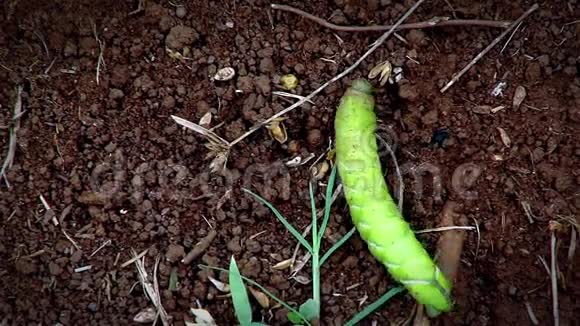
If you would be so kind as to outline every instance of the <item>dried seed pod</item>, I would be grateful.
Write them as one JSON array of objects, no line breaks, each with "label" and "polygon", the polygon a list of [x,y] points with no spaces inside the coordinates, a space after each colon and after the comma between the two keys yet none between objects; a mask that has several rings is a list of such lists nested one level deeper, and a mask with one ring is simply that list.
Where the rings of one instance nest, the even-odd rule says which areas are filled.
[{"label": "dried seed pod", "polygon": [[280,78],[280,83],[283,88],[287,90],[292,90],[296,88],[298,86],[299,82],[298,78],[294,75],[292,74],[288,74],[283,76]]},{"label": "dried seed pod", "polygon": [[230,292],[230,288],[229,285],[222,282],[212,277],[208,276],[208,278],[213,285],[220,291],[226,293]]},{"label": "dried seed pod", "polygon": [[212,118],[212,113],[209,111],[200,119],[199,124],[199,125],[204,126],[209,126],[211,122]]},{"label": "dried seed pod", "polygon": [[368,77],[369,79],[373,79],[379,76],[380,86],[384,86],[391,76],[392,71],[392,67],[391,63],[387,60],[382,62],[377,65],[369,72]]},{"label": "dried seed pod", "polygon": [[294,262],[294,259],[290,258],[280,262],[273,266],[272,268],[278,270],[283,270],[288,268],[291,267]]},{"label": "dried seed pod", "polygon": [[513,107],[514,109],[518,109],[525,98],[527,94],[525,89],[523,86],[519,85],[516,89],[514,94],[513,101]]},{"label": "dried seed pod", "polygon": [[282,122],[283,120],[282,118],[278,118],[269,123],[266,127],[269,131],[271,137],[276,140],[280,143],[282,144],[286,142],[288,138],[285,126]]},{"label": "dried seed pod", "polygon": [[234,77],[235,73],[235,71],[233,68],[229,67],[224,67],[226,68],[219,69],[215,75],[214,76],[214,80],[219,81],[226,81],[230,80]]},{"label": "dried seed pod", "polygon": [[269,298],[263,293],[257,290],[252,288],[253,287],[248,287],[251,293],[263,309],[268,309],[270,306]]},{"label": "dried seed pod", "polygon": [[500,137],[504,145],[509,148],[511,145],[511,140],[509,136],[506,131],[502,128],[501,127],[497,127],[497,129],[499,132],[500,133]]}]

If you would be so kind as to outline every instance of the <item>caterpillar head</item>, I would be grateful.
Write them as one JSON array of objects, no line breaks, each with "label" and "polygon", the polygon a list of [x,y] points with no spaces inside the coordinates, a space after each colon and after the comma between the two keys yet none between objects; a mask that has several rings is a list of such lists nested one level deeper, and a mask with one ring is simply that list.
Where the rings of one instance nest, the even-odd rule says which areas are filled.
[{"label": "caterpillar head", "polygon": [[365,94],[372,95],[373,91],[373,88],[369,81],[365,79],[357,79],[352,83],[351,88],[354,90]]}]

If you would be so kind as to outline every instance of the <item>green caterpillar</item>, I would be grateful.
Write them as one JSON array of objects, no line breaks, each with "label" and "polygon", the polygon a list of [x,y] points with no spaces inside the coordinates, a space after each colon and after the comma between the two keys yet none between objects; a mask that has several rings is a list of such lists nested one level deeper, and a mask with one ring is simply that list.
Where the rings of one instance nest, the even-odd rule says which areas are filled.
[{"label": "green caterpillar", "polygon": [[371,253],[386,266],[391,275],[406,287],[414,298],[420,303],[425,305],[430,315],[435,316],[439,313],[449,311],[452,306],[450,294],[451,284],[442,273],[416,238],[408,223],[404,220],[388,191],[381,168],[375,135],[376,125],[376,117],[374,111],[374,100],[370,83],[365,80],[356,80],[341,99],[335,118],[336,142],[336,161],[353,222],[361,236],[367,243]]}]

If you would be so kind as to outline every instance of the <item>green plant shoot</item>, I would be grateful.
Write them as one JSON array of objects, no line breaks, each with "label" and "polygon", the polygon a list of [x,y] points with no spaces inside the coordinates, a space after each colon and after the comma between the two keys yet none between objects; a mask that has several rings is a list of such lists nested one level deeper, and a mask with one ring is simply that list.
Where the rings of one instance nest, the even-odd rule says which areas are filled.
[{"label": "green plant shoot", "polygon": [[341,99],[335,118],[336,142],[336,161],[353,222],[361,236],[367,243],[371,253],[384,264],[392,276],[406,287],[415,299],[426,306],[431,315],[449,311],[452,306],[450,295],[451,285],[415,236],[409,225],[403,218],[389,193],[382,173],[375,135],[376,125],[372,87],[366,80],[356,80]]}]

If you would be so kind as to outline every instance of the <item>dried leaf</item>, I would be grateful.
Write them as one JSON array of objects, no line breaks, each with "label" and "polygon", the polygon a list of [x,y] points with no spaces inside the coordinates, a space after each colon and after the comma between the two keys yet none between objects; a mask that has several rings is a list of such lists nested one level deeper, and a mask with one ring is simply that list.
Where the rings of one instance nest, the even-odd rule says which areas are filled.
[{"label": "dried leaf", "polygon": [[270,306],[269,298],[263,293],[257,290],[252,288],[253,287],[248,287],[250,291],[254,297],[263,309],[268,309]]},{"label": "dried leaf", "polygon": [[324,179],[325,175],[326,175],[330,168],[328,161],[323,161],[318,164],[314,167],[312,169],[311,174],[312,172],[312,177],[316,180],[320,180]]},{"label": "dried leaf", "polygon": [[291,278],[293,279],[299,283],[304,284],[302,285],[307,285],[311,283],[311,281],[308,277],[300,275],[297,275]]},{"label": "dried leaf", "polygon": [[212,113],[209,111],[200,119],[199,124],[201,126],[209,126],[211,122],[212,118]]},{"label": "dried leaf", "polygon": [[502,128],[501,127],[497,127],[498,132],[499,131],[501,139],[504,145],[509,148],[511,145],[511,140],[509,136],[506,131]]},{"label": "dried leaf", "polygon": [[472,108],[472,112],[478,114],[485,114],[483,115],[489,114],[491,113],[492,107],[487,105],[479,105]]},{"label": "dried leaf", "polygon": [[195,322],[196,323],[192,325],[201,325],[214,326],[218,325],[215,322],[215,321],[211,315],[207,310],[203,309],[196,309],[192,308],[191,310],[192,314],[196,317]]},{"label": "dried leaf", "polygon": [[519,85],[516,89],[514,94],[513,103],[513,107],[514,109],[518,109],[525,98],[527,94],[525,89],[523,86]]},{"label": "dried leaf", "polygon": [[152,323],[155,319],[156,315],[156,312],[154,308],[150,307],[138,312],[133,319],[133,321],[139,323],[144,324],[148,324]]},{"label": "dried leaf", "polygon": [[269,123],[266,127],[269,131],[271,137],[276,140],[280,143],[282,144],[286,142],[288,138],[285,126],[282,122],[283,119],[279,118],[278,118]]},{"label": "dried leaf", "polygon": [[273,266],[272,268],[278,270],[283,270],[288,268],[291,267],[294,262],[294,259],[290,258],[280,262]]},{"label": "dried leaf", "polygon": [[380,85],[383,86],[388,81],[391,76],[393,70],[392,67],[391,63],[387,60],[382,62],[377,65],[369,72],[368,77],[369,79],[373,79],[379,76]]},{"label": "dried leaf", "polygon": [[229,285],[222,282],[210,276],[208,276],[208,278],[216,288],[220,291],[225,293],[229,293],[230,291]]},{"label": "dried leaf", "polygon": [[214,79],[218,81],[226,81],[230,80],[234,77],[235,73],[235,71],[233,68],[229,67],[225,67],[217,71],[218,72],[214,75]]}]

